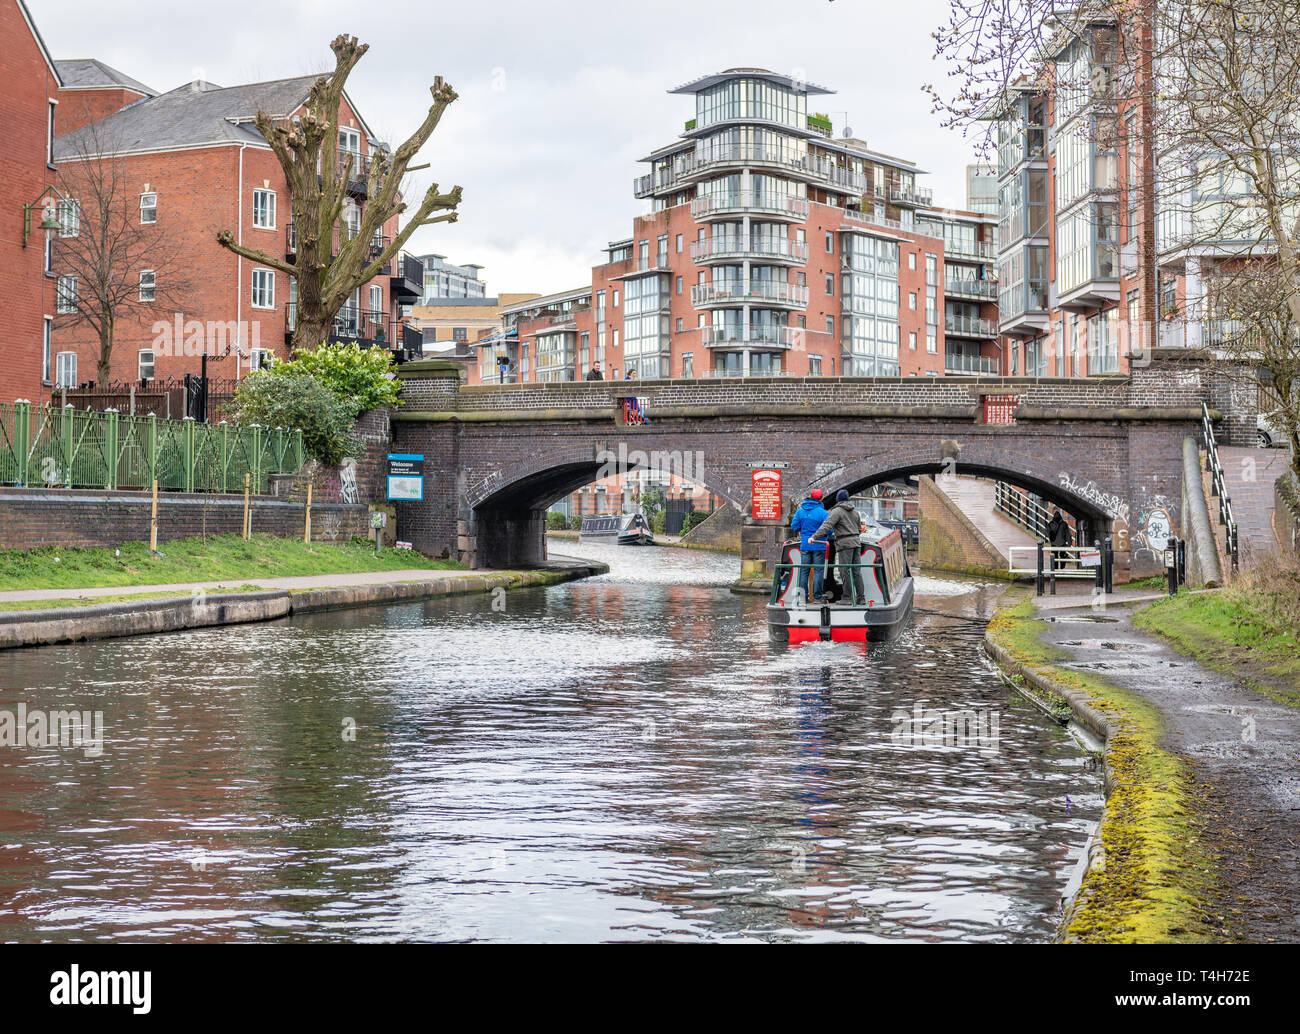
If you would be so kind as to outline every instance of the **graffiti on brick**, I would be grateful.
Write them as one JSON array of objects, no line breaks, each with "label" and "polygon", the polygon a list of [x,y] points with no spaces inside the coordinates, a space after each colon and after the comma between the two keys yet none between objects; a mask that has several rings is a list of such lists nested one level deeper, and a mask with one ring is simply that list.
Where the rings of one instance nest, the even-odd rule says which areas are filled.
[{"label": "graffiti on brick", "polygon": [[1095,505],[1111,517],[1128,523],[1130,512],[1128,504],[1118,495],[1104,491],[1093,480],[1081,481],[1068,472],[1063,471],[1057,476],[1061,487],[1074,495]]},{"label": "graffiti on brick", "polygon": [[342,462],[340,469],[340,495],[343,503],[358,503],[358,493],[356,479],[356,460],[348,456]]},{"label": "graffiti on brick", "polygon": [[320,516],[317,521],[318,532],[321,538],[332,542],[337,541],[341,533],[342,527],[341,515],[335,512],[327,512]]}]

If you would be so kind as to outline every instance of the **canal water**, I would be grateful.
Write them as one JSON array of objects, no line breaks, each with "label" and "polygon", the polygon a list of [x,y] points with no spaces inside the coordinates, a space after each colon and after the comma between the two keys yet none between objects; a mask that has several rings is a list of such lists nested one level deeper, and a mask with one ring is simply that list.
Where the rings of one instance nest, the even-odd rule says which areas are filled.
[{"label": "canal water", "polygon": [[911,628],[892,644],[777,646],[768,642],[760,597],[730,594],[738,563],[730,554],[554,542],[551,550],[609,561],[611,574],[562,586],[327,614],[275,623],[4,652],[0,709],[102,711],[104,749],[0,747],[0,940],[342,940],[561,941],[731,940],[1034,941],[1052,937],[1061,893],[1102,805],[1100,779],[1068,734],[1004,687],[978,648],[999,587],[923,577]]}]

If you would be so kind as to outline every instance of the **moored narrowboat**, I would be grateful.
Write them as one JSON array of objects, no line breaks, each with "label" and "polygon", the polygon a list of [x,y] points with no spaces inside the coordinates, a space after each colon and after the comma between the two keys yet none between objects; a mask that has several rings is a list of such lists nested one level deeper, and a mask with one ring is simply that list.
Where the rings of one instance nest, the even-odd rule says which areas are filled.
[{"label": "moored narrowboat", "polygon": [[630,514],[608,515],[592,515],[584,516],[579,537],[580,541],[600,542],[622,545],[655,545],[653,535],[645,518],[640,512]]},{"label": "moored narrowboat", "polygon": [[856,568],[861,574],[866,600],[854,605],[850,586],[840,586],[830,575],[842,576],[843,568],[829,564],[825,593],[836,602],[808,600],[806,583],[809,569],[802,566],[799,539],[783,542],[775,570],[767,617],[771,639],[793,643],[824,641],[848,642],[891,639],[902,630],[913,607],[914,584],[899,530],[870,526],[860,537],[860,552]]}]

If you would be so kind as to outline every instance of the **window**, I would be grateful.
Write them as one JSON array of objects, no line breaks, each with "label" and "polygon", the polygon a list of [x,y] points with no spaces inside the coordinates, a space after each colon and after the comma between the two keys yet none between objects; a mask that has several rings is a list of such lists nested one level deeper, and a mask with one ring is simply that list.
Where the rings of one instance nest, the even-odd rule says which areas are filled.
[{"label": "window", "polygon": [[44,255],[44,273],[47,275],[53,275],[53,264],[54,250],[53,237],[47,233],[45,238]]},{"label": "window", "polygon": [[467,327],[455,327],[453,330],[453,335],[452,340],[458,342],[463,342],[467,341]]},{"label": "window", "polygon": [[680,275],[676,277],[676,294],[681,295],[683,291],[683,279]]},{"label": "window", "polygon": [[619,299],[619,290],[615,289],[612,295],[612,307],[619,307],[620,302]]},{"label": "window", "polygon": [[56,297],[56,312],[60,314],[67,314],[76,311],[76,306],[78,295],[78,281],[76,276],[60,275],[57,280]]},{"label": "window", "polygon": [[937,354],[937,335],[933,333],[927,333],[927,352],[931,354]]},{"label": "window", "polygon": [[618,328],[614,328],[613,331],[612,345],[615,349],[619,347],[619,338],[620,332]]},{"label": "window", "polygon": [[675,332],[679,333],[683,332],[683,318],[677,317],[675,324]]},{"label": "window", "polygon": [[918,336],[917,332],[913,331],[909,333],[909,350],[915,351],[917,347],[917,342]]},{"label": "window", "polygon": [[835,330],[835,324],[834,317],[828,315],[826,318],[826,333],[829,335],[833,335]]},{"label": "window", "polygon": [[77,352],[59,352],[56,357],[56,387],[75,387],[77,383]]},{"label": "window", "polygon": [[56,115],[57,101],[51,100],[48,103],[47,128],[47,165],[53,168],[54,160],[55,119]]},{"label": "window", "polygon": [[910,252],[908,256],[909,270],[915,271],[917,268],[917,254],[914,252]]},{"label": "window", "polygon": [[693,377],[693,353],[682,353],[682,377],[687,378]]},{"label": "window", "polygon": [[834,234],[830,231],[826,231],[825,236],[825,247],[826,253],[830,254],[834,252]]},{"label": "window", "polygon": [[254,348],[250,350],[249,366],[250,371],[260,370],[269,365],[272,354],[269,350],[258,348]]},{"label": "window", "polygon": [[274,191],[263,189],[254,189],[253,194],[253,226],[259,228],[274,229],[276,225],[276,195]]},{"label": "window", "polygon": [[348,151],[354,154],[360,154],[360,134],[357,130],[345,128],[340,128],[338,132],[338,146],[341,151]]},{"label": "window", "polygon": [[152,193],[142,193],[140,199],[140,222],[143,224],[152,224],[156,222],[157,206],[157,194]]},{"label": "window", "polygon": [[683,234],[677,234],[675,240],[676,252],[680,254],[683,250]]},{"label": "window", "polygon": [[378,317],[382,316],[384,308],[383,303],[383,294],[382,287],[378,285],[371,285],[369,289],[370,301],[370,311]]},{"label": "window", "polygon": [[154,379],[155,374],[155,355],[152,349],[143,349],[138,352],[138,379],[142,381]]},{"label": "window", "polygon": [[822,356],[809,355],[809,376],[820,376],[822,372]]},{"label": "window", "polygon": [[254,268],[252,272],[252,291],[251,302],[253,307],[269,309],[274,307],[275,302],[274,281],[274,271],[267,269],[260,269]]},{"label": "window", "polygon": [[802,271],[797,273],[797,285],[801,287],[807,287],[807,282],[806,273]]},{"label": "window", "polygon": [[64,238],[76,238],[79,233],[79,222],[80,204],[78,200],[59,201],[57,208],[57,213],[59,225],[59,237]]},{"label": "window", "polygon": [[801,228],[796,229],[796,242],[800,244],[806,243],[806,230]]},{"label": "window", "polygon": [[140,272],[139,281],[139,302],[153,302],[155,299],[156,287],[156,272],[152,270],[144,270]]},{"label": "window", "polygon": [[909,307],[912,312],[917,310],[917,292],[909,292]]},{"label": "window", "polygon": [[42,380],[45,383],[49,383],[51,378],[51,348],[52,326],[52,317],[45,316],[43,322]]},{"label": "window", "polygon": [[825,274],[825,291],[827,295],[834,295],[834,274]]}]

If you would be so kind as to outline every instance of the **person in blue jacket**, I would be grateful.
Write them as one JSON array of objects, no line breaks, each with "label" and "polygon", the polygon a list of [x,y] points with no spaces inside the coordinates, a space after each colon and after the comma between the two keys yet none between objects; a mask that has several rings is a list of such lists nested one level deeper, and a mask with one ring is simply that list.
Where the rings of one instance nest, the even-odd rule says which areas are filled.
[{"label": "person in blue jacket", "polygon": [[807,594],[807,568],[812,567],[813,576],[812,599],[821,603],[824,589],[824,567],[827,551],[824,543],[810,543],[809,539],[829,517],[821,501],[823,494],[820,489],[813,489],[796,510],[791,522],[791,529],[800,535],[802,566],[798,570],[799,584]]}]

